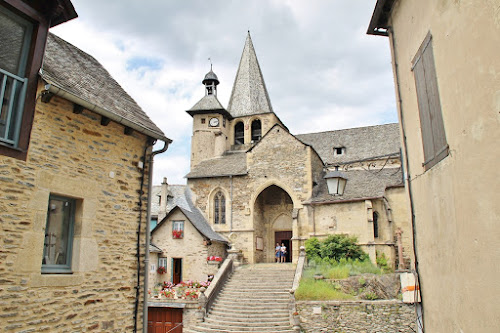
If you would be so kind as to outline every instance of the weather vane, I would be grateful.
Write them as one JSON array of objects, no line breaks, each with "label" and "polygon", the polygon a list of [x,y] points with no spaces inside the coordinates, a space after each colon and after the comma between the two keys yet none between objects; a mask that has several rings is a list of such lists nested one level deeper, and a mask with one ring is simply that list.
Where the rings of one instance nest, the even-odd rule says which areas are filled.
[{"label": "weather vane", "polygon": [[208,60],[210,62],[211,68],[211,72],[212,70],[212,64],[211,57],[209,57]]}]

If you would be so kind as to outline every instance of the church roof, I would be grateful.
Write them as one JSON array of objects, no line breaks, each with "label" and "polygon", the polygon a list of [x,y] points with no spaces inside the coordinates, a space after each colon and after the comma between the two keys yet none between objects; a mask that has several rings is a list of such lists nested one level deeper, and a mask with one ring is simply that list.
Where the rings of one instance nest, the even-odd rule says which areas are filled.
[{"label": "church roof", "polygon": [[[295,135],[301,141],[312,146],[319,155],[325,164],[340,164],[379,157],[386,157],[390,155],[397,155],[400,151],[400,142],[399,125],[396,123],[387,124],[323,132]],[[345,147],[345,154],[333,156],[333,148],[340,148]]]},{"label": "church roof", "polygon": [[40,73],[43,80],[71,95],[75,96],[82,100],[105,110],[114,116],[126,125],[127,121],[134,129],[158,139],[171,141],[164,134],[151,120],[141,108],[112,77],[104,67],[93,57],[55,35],[49,33],[45,52],[43,65]]},{"label": "church roof", "polygon": [[316,204],[336,202],[362,200],[372,198],[382,198],[385,194],[385,190],[390,187],[404,187],[401,168],[384,168],[386,169],[362,170],[341,171],[348,179],[343,195],[339,196],[329,195],[326,181],[323,177],[324,173],[316,180],[319,184],[314,187],[312,197],[305,203]]},{"label": "church roof", "polygon": [[237,73],[233,86],[228,108],[229,113],[234,117],[240,117],[273,112],[269,96],[265,84],[249,32],[248,33]]},{"label": "church roof", "polygon": [[223,156],[202,161],[198,164],[191,168],[191,172],[186,175],[186,178],[207,178],[216,177],[245,175],[247,174],[246,151],[227,153]]},{"label": "church roof", "polygon": [[[197,207],[195,207],[191,199],[192,193],[187,185],[173,185],[173,192],[170,191],[171,184],[169,186],[169,195],[173,196],[167,200],[167,215],[153,230],[153,232],[159,228],[168,218],[171,213],[176,209],[180,209],[182,212],[189,220],[196,229],[205,237],[211,240],[227,243],[227,240],[221,235],[213,230]],[[168,204],[169,200],[171,204]]]}]

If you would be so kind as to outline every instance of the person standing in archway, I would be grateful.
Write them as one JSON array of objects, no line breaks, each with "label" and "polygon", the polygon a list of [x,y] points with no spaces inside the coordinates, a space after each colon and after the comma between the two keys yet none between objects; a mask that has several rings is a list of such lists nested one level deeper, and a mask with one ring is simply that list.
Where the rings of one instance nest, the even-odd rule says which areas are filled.
[{"label": "person standing in archway", "polygon": [[277,241],[275,249],[275,262],[278,263],[281,261],[281,247]]},{"label": "person standing in archway", "polygon": [[286,261],[287,248],[286,247],[284,244],[285,243],[281,243],[280,251],[281,253],[281,258],[280,262],[283,263]]}]

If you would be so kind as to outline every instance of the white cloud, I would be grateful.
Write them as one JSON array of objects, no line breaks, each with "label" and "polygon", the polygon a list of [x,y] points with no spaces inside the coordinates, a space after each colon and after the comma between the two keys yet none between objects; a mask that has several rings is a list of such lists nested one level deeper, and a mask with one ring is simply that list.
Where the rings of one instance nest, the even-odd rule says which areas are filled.
[{"label": "white cloud", "polygon": [[53,29],[55,33],[95,57],[137,102],[173,142],[167,153],[157,156],[154,171],[154,183],[159,184],[165,175],[171,184],[185,183],[183,176],[189,172],[190,142],[192,119],[185,111],[193,106],[205,94],[200,81],[209,69],[209,56],[220,81],[218,96],[223,105],[227,105],[248,28],[250,30],[274,110],[292,133],[314,132],[397,121],[388,41],[384,38],[365,35],[374,4],[363,0],[337,1],[310,0],[306,2],[297,0],[248,1],[204,0],[171,1],[151,0],[141,2],[129,0],[116,1],[72,0],[80,17]]}]

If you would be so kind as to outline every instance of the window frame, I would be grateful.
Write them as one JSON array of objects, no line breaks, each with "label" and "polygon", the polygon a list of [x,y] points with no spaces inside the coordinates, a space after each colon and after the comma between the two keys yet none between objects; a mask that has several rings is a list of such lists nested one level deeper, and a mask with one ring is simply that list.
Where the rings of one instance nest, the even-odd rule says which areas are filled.
[{"label": "window frame", "polygon": [[[245,143],[245,126],[243,122],[241,121],[240,121],[236,123],[234,127],[234,145],[244,145]],[[238,140],[241,139],[241,144]],[[241,131],[240,129],[241,126]]]},{"label": "window frame", "polygon": [[24,104],[20,118],[20,129],[17,138],[17,143],[16,147],[0,141],[0,155],[7,156],[21,160],[26,160],[35,110],[38,81],[38,73],[41,67],[49,28],[50,24],[50,20],[34,8],[22,1],[9,0],[9,1],[0,2],[0,6],[20,17],[32,23],[33,27],[29,49],[26,63],[24,76],[27,80],[26,92],[24,98]]},{"label": "window frame", "polygon": [[45,237],[47,237],[45,231],[47,230],[50,216],[50,204],[51,200],[57,200],[64,201],[70,203],[70,208],[69,225],[67,233],[67,237],[66,252],[67,252],[65,264],[43,264],[43,260],[45,253],[45,249],[42,254],[41,274],[62,273],[72,273],[73,249],[75,222],[77,200],[73,198],[63,196],[59,195],[51,194],[50,193],[47,208],[47,217],[44,232],[44,249],[45,247]]},{"label": "window frame", "polygon": [[[182,220],[176,220],[172,221],[172,238],[175,239],[183,239],[184,237],[184,221]],[[174,233],[177,231],[181,231],[180,235],[177,236],[176,237]],[[176,228],[177,225],[181,225],[180,229]]]},{"label": "window frame", "polygon": [[260,119],[254,119],[251,124],[251,139],[252,143],[255,143],[261,140],[262,136],[262,123]]},{"label": "window frame", "polygon": [[[160,267],[164,267],[166,271],[167,267],[168,259],[168,257],[158,257],[158,266],[155,270],[159,268]],[[161,264],[164,263],[164,265]]]},{"label": "window frame", "polygon": [[421,135],[424,158],[422,165],[425,171],[430,169],[446,157],[449,153],[449,146],[447,142],[440,100],[432,41],[432,33],[429,31],[423,41],[412,61],[411,71],[413,72],[418,105]]}]

